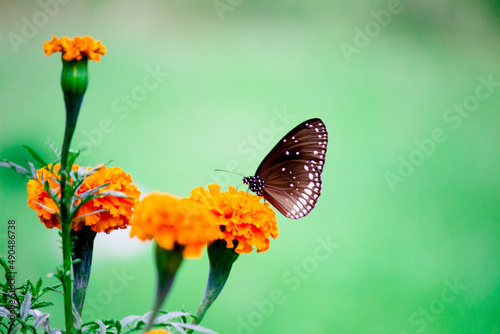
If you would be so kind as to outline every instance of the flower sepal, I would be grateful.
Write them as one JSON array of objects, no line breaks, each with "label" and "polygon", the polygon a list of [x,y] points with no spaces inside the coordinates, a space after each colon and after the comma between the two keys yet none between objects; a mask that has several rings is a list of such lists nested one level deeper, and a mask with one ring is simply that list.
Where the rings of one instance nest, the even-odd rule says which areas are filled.
[{"label": "flower sepal", "polygon": [[146,331],[150,330],[156,316],[160,310],[173,284],[175,275],[183,260],[183,253],[184,247],[176,243],[173,248],[170,250],[163,248],[156,243],[155,249],[157,273],[157,286],[154,306],[146,327]]},{"label": "flower sepal", "polygon": [[[233,264],[237,259],[239,255],[235,250],[236,245],[232,248],[228,248],[225,240],[219,239],[210,244],[207,248],[210,266],[209,276],[204,294],[196,313],[197,323],[201,322],[206,312],[216,299],[222,290],[229,276]],[[237,239],[234,243],[238,243]]]},{"label": "flower sepal", "polygon": [[84,57],[80,60],[75,59],[68,61],[63,59],[63,68],[61,76],[61,84],[64,95],[65,101],[67,103],[74,100],[81,100],[83,96],[86,91],[88,85],[88,81],[87,66],[88,61],[86,57]]}]

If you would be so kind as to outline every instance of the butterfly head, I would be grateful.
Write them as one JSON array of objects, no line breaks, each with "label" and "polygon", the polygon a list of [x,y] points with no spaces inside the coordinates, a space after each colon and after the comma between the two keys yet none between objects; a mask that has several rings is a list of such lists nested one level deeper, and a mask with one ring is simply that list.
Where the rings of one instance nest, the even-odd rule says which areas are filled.
[{"label": "butterfly head", "polygon": [[244,177],[243,179],[243,183],[249,186],[249,189],[257,195],[262,197],[265,184],[265,180],[262,178],[258,176],[253,176],[249,177]]}]

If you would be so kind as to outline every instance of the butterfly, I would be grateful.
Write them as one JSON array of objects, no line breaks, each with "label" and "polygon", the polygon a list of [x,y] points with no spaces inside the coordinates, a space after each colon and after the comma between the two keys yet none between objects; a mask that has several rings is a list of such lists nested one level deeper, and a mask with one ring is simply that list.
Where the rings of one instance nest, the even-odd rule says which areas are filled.
[{"label": "butterfly", "polygon": [[262,196],[279,211],[285,216],[292,219],[298,219],[307,216],[315,206],[321,192],[322,185],[321,176],[324,166],[328,137],[326,127],[320,118],[314,118],[303,122],[286,134],[267,155],[256,170],[255,176],[243,177],[243,183],[249,186],[249,189],[257,195]]}]

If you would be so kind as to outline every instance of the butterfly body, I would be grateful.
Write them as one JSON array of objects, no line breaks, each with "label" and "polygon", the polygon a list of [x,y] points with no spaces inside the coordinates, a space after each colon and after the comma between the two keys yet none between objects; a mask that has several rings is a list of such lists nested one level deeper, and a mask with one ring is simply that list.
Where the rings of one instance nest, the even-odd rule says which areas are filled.
[{"label": "butterfly body", "polygon": [[275,208],[288,218],[297,219],[304,217],[313,209],[320,195],[322,186],[321,175],[324,164],[328,139],[326,128],[321,119],[315,118],[306,121],[300,124],[283,137],[262,161],[254,176],[244,178],[243,183],[248,185],[250,190],[269,201]]},{"label": "butterfly body", "polygon": [[243,183],[249,186],[249,189],[257,195],[259,196],[263,196],[263,193],[265,184],[265,180],[259,176],[250,176],[252,177],[247,177],[243,178]]}]

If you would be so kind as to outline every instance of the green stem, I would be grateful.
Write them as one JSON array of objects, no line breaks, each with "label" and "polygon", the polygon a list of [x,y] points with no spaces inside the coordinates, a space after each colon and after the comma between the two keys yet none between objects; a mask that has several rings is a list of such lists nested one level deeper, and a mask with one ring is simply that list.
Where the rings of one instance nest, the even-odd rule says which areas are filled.
[{"label": "green stem", "polygon": [[[72,289],[71,266],[71,247],[70,224],[67,220],[67,211],[65,208],[65,203],[61,203],[61,207],[62,233],[63,262],[63,268],[64,272],[63,276],[64,306],[65,321],[66,333],[71,334],[74,332],[73,318],[73,314],[72,310],[73,306],[72,299]],[[61,195],[63,195],[63,191],[61,189]],[[60,179],[64,181],[65,177]]]},{"label": "green stem", "polygon": [[63,270],[64,272],[62,277],[63,281],[64,301],[64,309],[66,333],[71,334],[74,332],[73,316],[72,289],[71,260],[71,255],[72,251],[71,246],[71,237],[70,233],[71,223],[69,219],[68,205],[66,197],[66,187],[68,172],[68,167],[67,165],[69,148],[74,129],[70,130],[71,125],[67,126],[71,121],[69,116],[68,105],[66,105],[67,109],[66,125],[61,155],[61,165],[60,172],[61,178],[60,185],[61,205],[60,212],[61,220],[62,240],[63,262]]},{"label": "green stem", "polygon": [[71,261],[72,248],[71,239],[71,223],[69,210],[71,199],[71,193],[68,193],[67,185],[69,174],[72,168],[72,161],[68,162],[68,158],[71,141],[75,130],[79,112],[83,98],[83,94],[86,88],[86,60],[85,63],[85,85],[82,94],[76,94],[72,91],[67,91],[67,81],[65,75],[72,72],[78,74],[79,64],[74,62],[63,62],[63,67],[62,84],[66,109],[66,125],[61,153],[60,184],[60,197],[61,195],[60,211],[62,238],[63,260],[63,276],[64,306],[66,334],[74,334],[73,304]]}]

